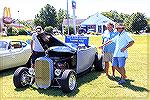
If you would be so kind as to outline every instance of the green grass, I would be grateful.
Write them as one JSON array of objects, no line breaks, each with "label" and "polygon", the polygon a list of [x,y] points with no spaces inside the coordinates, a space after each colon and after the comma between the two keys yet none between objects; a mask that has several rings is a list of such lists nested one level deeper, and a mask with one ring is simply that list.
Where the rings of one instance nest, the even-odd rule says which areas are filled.
[{"label": "green grass", "polygon": [[[145,35],[132,35],[133,39],[135,40],[135,44],[128,50],[129,52],[129,58],[127,59],[126,68],[128,78],[127,80],[127,84],[123,85],[118,85],[117,80],[119,80],[119,76],[120,76],[117,71],[116,74],[117,77],[116,80],[109,79],[104,73],[93,71],[79,78],[78,79],[78,87],[76,91],[74,93],[64,94],[60,89],[56,88],[50,88],[45,90],[43,89],[38,89],[34,86],[26,88],[20,89],[16,89],[13,84],[13,74],[15,70],[15,69],[6,70],[0,72],[0,92],[1,98],[6,99],[28,99],[26,98],[39,99],[66,99],[70,97],[74,99],[126,99],[150,99],[150,95],[149,90],[150,90],[149,85],[150,81],[149,72],[149,67],[148,65],[150,64],[149,59],[150,45],[149,47],[150,41],[150,34],[149,36]],[[93,36],[91,37],[90,38],[90,45],[94,45],[97,47],[101,45],[101,36]],[[31,40],[31,37],[20,36],[18,37],[8,37],[10,38],[14,38],[26,40],[27,38]],[[63,40],[65,39],[61,36],[57,37]],[[100,55],[101,51],[101,50],[98,49]],[[109,69],[110,73],[111,73],[111,68]]]}]

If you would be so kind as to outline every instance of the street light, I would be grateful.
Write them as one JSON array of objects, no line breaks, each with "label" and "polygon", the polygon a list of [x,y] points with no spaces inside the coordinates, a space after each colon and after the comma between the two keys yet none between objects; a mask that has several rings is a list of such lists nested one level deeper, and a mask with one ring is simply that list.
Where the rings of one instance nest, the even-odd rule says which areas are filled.
[{"label": "street light", "polygon": [[20,21],[19,14],[19,9],[18,12],[18,17],[19,27],[20,29],[20,22],[19,19]]}]

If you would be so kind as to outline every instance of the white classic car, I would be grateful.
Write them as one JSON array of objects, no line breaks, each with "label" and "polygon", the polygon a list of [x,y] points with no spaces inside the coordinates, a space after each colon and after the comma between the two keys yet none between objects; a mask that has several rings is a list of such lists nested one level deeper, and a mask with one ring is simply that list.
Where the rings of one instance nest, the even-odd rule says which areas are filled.
[{"label": "white classic car", "polygon": [[[84,39],[86,39],[86,37],[77,36],[73,37],[68,36],[70,37],[67,39],[71,43],[65,43],[59,40],[50,34],[49,34],[44,33],[39,35],[37,37],[40,42],[46,53],[46,56],[44,57],[37,58],[35,62],[35,69],[23,67],[18,68],[14,73],[13,81],[14,85],[16,88],[20,88],[25,87],[34,83],[39,88],[43,88],[45,89],[49,87],[57,87],[61,88],[63,92],[71,92],[75,90],[76,90],[77,84],[77,76],[89,71],[92,69],[94,69],[98,71],[102,71],[103,70],[102,65],[102,58],[98,60],[98,53],[96,47],[92,46],[89,46],[87,42],[84,43]],[[71,42],[76,42],[77,43],[73,43]]]},{"label": "white classic car", "polygon": [[29,67],[30,65],[30,59],[31,53],[30,44],[29,44],[26,42],[20,41],[22,40],[12,40],[7,39],[3,40],[0,40],[0,70],[2,70],[15,67],[27,64]]}]

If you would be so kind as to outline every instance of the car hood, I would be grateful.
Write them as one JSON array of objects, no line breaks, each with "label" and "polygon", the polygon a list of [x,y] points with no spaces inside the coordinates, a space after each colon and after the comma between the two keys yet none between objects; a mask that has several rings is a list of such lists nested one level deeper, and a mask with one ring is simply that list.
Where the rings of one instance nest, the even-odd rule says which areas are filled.
[{"label": "car hood", "polygon": [[69,48],[70,48],[71,52],[76,52],[76,49],[65,43],[61,41],[52,35],[46,32],[43,33],[38,35],[37,36],[37,37],[40,43],[45,51],[51,47],[58,46],[65,46]]},{"label": "car hood", "polygon": [[9,53],[9,50],[4,49],[0,48],[0,56],[5,55]]}]

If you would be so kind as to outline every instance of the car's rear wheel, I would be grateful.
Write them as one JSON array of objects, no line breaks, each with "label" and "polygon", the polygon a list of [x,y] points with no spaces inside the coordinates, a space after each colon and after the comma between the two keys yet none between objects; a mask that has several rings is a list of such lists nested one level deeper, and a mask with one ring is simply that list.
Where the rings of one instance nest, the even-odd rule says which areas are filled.
[{"label": "car's rear wheel", "polygon": [[76,78],[77,78],[76,74],[74,70],[65,70],[62,75],[61,80],[61,86],[62,90],[64,93],[68,93],[74,91],[76,89],[77,85]]},{"label": "car's rear wheel", "polygon": [[14,72],[13,81],[14,85],[16,88],[20,88],[25,87],[29,85],[31,81],[31,77],[28,76],[30,76],[29,71],[29,69],[25,67],[21,67],[19,68]]},{"label": "car's rear wheel", "polygon": [[102,56],[99,58],[98,59],[98,54],[95,54],[94,67],[95,70],[98,71],[104,71],[102,61],[103,57]]}]

